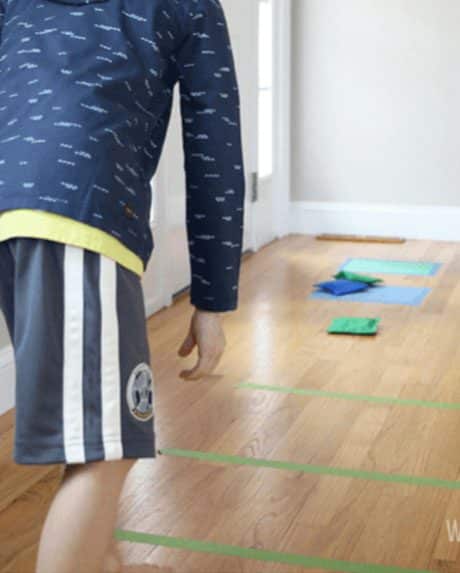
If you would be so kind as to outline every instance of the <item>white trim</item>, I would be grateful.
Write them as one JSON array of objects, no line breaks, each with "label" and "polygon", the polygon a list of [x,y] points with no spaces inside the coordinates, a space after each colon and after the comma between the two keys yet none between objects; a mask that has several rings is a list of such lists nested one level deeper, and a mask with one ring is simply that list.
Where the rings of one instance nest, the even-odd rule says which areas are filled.
[{"label": "white trim", "polygon": [[329,233],[340,234],[367,235],[390,237],[396,236],[411,239],[421,239],[447,241],[460,241],[460,206],[404,205],[352,203],[314,202],[304,202],[292,202],[290,206],[290,228],[292,233],[311,234]]},{"label": "white trim", "polygon": [[117,307],[117,270],[115,261],[101,255],[100,260],[100,290],[101,312],[101,385],[102,419],[102,433],[105,456],[105,460],[117,460],[123,458],[123,451],[121,437],[121,392],[119,338],[119,325]]},{"label": "white trim", "polygon": [[[243,249],[257,250],[257,216],[256,209],[251,197],[252,193],[253,174],[258,174],[258,147],[259,117],[258,108],[259,90],[258,81],[253,79],[258,77],[259,25],[259,2],[246,2],[247,6],[246,21],[252,23],[254,29],[245,43],[246,50],[244,59],[235,62],[239,86],[241,103],[241,128],[243,151],[245,167],[245,191],[243,242]],[[250,78],[246,77],[249,68]],[[232,30],[232,36],[236,33]],[[235,43],[235,37],[232,42]]]},{"label": "white trim", "polygon": [[[272,145],[273,167],[271,175],[260,176],[258,182],[259,192],[259,200],[250,206],[251,243],[244,246],[256,251],[274,239],[284,236],[289,232],[290,172],[291,110],[291,0],[284,0],[280,2],[274,0],[271,4],[273,13],[273,137]],[[258,126],[259,115],[257,106],[259,90],[258,82],[253,82],[256,88],[254,123],[254,132],[258,136],[254,138],[256,165],[258,158],[257,144],[260,136]],[[258,42],[255,48],[258,55],[259,47]]]},{"label": "white trim", "polygon": [[275,92],[274,103],[274,131],[275,135],[274,148],[274,177],[272,182],[274,235],[279,238],[289,234],[289,214],[291,179],[291,92],[292,74],[291,70],[292,8],[291,0],[274,1],[274,88]]},{"label": "white trim", "polygon": [[84,283],[83,279],[84,259],[84,251],[80,248],[66,244],[64,256],[64,327],[63,368],[63,437],[66,463],[80,463],[85,461],[84,442],[83,387],[83,346]]},{"label": "white trim", "polygon": [[10,345],[0,349],[0,416],[15,406],[15,373],[14,354],[13,347]]}]

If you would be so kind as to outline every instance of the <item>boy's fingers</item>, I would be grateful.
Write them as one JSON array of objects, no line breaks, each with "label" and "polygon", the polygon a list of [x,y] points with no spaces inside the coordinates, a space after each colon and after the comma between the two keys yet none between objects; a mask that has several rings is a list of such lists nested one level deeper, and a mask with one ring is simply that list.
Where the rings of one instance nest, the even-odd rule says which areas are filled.
[{"label": "boy's fingers", "polygon": [[197,379],[203,376],[204,375],[204,371],[201,357],[192,369],[182,371],[181,374],[182,377],[188,379]]},{"label": "boy's fingers", "polygon": [[195,345],[195,340],[191,332],[190,331],[179,349],[178,354],[181,356],[186,356],[191,353]]},{"label": "boy's fingers", "polygon": [[216,367],[220,359],[221,353],[215,354],[214,353],[201,356],[200,357],[195,367],[189,370],[185,370],[181,372],[181,376],[188,379],[197,379],[212,373]]}]

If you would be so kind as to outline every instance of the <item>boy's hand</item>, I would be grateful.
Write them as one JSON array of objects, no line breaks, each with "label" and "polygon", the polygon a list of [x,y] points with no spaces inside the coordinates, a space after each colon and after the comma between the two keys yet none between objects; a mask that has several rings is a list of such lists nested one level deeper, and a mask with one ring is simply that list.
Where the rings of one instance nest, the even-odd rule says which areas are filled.
[{"label": "boy's hand", "polygon": [[196,365],[190,370],[184,370],[179,373],[181,377],[189,380],[201,378],[201,377],[212,373],[219,361],[223,353],[226,342],[219,313],[213,312],[209,312],[195,309],[192,317],[189,331],[187,336],[179,349],[178,354],[183,357],[188,356],[197,344],[198,350],[198,360]]}]

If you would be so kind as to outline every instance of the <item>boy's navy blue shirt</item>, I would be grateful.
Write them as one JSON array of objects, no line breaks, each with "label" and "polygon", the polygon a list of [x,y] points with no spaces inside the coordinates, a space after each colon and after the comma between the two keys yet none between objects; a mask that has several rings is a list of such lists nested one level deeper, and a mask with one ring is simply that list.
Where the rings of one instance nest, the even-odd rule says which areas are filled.
[{"label": "boy's navy blue shirt", "polygon": [[224,13],[219,0],[0,0],[0,210],[38,209],[63,215],[98,228],[117,238],[147,264],[154,246],[150,228],[151,180],[156,170],[168,127],[175,84],[179,81],[185,157],[187,230],[192,278],[191,301],[198,308],[222,311],[236,309],[242,244],[245,184],[241,139],[239,94],[230,40]]}]

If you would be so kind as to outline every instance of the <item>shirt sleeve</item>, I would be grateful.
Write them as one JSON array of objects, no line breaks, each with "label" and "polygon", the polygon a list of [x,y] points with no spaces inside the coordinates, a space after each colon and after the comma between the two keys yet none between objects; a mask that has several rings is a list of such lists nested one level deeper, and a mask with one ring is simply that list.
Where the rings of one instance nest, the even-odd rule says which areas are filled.
[{"label": "shirt sleeve", "polygon": [[180,45],[175,53],[180,89],[183,141],[185,155],[187,232],[191,272],[191,303],[199,309],[222,312],[236,309],[238,302],[238,288],[242,247],[244,211],[245,181],[241,137],[239,92],[231,44],[226,19],[219,0],[198,0],[188,4],[193,7],[183,13],[182,28],[184,32]]}]

